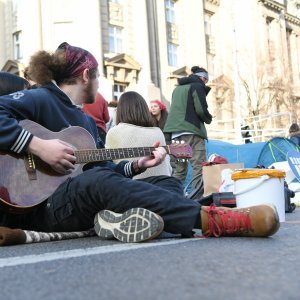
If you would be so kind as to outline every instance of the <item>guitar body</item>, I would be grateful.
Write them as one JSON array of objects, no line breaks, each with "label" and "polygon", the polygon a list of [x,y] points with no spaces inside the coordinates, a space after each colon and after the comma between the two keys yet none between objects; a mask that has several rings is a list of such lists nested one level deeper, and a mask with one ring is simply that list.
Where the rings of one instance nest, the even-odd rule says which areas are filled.
[{"label": "guitar body", "polygon": [[[6,151],[0,151],[0,208],[11,213],[26,213],[36,206],[40,204],[45,200],[65,181],[70,177],[74,177],[82,173],[82,168],[85,163],[136,157],[141,157],[150,155],[156,149],[153,147],[138,147],[111,149],[96,149],[95,141],[89,132],[83,128],[78,126],[70,127],[59,132],[53,132],[36,123],[29,120],[25,120],[20,122],[23,128],[32,133],[33,135],[46,140],[53,139],[59,139],[70,144],[74,147],[74,151],[76,158],[75,168],[71,174],[63,175],[56,172],[46,163],[37,157],[31,154],[21,155]],[[190,146],[186,144],[173,144],[164,147],[167,153],[177,158],[192,158],[192,150]]]},{"label": "guitar body", "polygon": [[[13,213],[25,213],[44,201],[56,190],[58,186],[70,177],[74,177],[83,172],[82,171],[83,164],[76,164],[74,169],[71,174],[66,175],[62,175],[56,172],[47,164],[37,157],[33,156],[34,165],[33,172],[28,171],[27,165],[29,156],[20,155],[10,152],[0,151],[0,207],[6,211]],[[97,149],[93,138],[87,130],[76,126],[65,129],[59,132],[54,132],[50,131],[38,124],[29,120],[25,120],[20,122],[23,127],[34,135],[43,139],[60,139],[72,145],[76,150],[87,149]]]}]

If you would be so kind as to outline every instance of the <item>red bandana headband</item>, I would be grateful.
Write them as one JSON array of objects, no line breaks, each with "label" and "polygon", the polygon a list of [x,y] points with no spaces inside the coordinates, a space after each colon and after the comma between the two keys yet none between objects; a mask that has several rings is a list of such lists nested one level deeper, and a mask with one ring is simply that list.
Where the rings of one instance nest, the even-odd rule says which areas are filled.
[{"label": "red bandana headband", "polygon": [[161,101],[157,100],[153,100],[152,102],[151,100],[151,103],[155,103],[158,104],[158,105],[161,111],[162,110],[166,109],[166,107]]},{"label": "red bandana headband", "polygon": [[66,53],[66,59],[65,76],[68,77],[76,77],[80,75],[85,69],[96,69],[98,66],[97,60],[95,58],[90,52],[81,48],[69,45],[68,43],[64,42],[58,47],[58,51],[60,49],[65,49]]}]

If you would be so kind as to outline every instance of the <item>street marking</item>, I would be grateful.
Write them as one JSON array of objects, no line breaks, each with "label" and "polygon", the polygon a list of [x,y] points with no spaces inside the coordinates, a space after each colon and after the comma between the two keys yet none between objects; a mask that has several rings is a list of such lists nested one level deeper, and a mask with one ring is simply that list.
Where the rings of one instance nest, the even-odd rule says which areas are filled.
[{"label": "street marking", "polygon": [[0,260],[0,268],[31,264],[51,261],[56,260],[73,258],[94,255],[110,253],[127,251],[145,248],[173,245],[193,241],[200,240],[203,238],[192,238],[188,239],[168,240],[167,241],[151,243],[144,243],[136,244],[132,243],[124,244],[120,244],[111,246],[107,246],[88,248],[83,248],[71,250],[54,252],[45,253],[33,255],[18,256],[14,257],[2,258]]},{"label": "street marking", "polygon": [[300,221],[285,221],[285,223],[294,224],[300,224]]}]

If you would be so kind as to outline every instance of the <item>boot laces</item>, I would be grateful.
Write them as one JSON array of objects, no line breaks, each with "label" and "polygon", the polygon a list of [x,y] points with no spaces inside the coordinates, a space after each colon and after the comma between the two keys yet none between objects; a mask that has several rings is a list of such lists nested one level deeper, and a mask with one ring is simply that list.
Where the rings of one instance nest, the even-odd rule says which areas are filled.
[{"label": "boot laces", "polygon": [[215,204],[211,204],[207,212],[208,214],[208,234],[205,236],[213,236],[218,237],[224,234],[231,234],[250,231],[252,229],[250,217],[249,213],[247,211],[233,210],[225,210],[221,208],[217,208]]}]

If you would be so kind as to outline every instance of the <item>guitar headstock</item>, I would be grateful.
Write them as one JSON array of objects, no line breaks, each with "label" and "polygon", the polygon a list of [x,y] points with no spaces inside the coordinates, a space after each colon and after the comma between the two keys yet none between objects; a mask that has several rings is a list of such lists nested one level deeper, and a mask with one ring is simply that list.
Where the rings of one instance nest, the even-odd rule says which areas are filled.
[{"label": "guitar headstock", "polygon": [[192,149],[190,145],[183,142],[181,143],[173,143],[168,145],[168,154],[169,154],[178,159],[189,159],[191,158],[193,154]]}]

